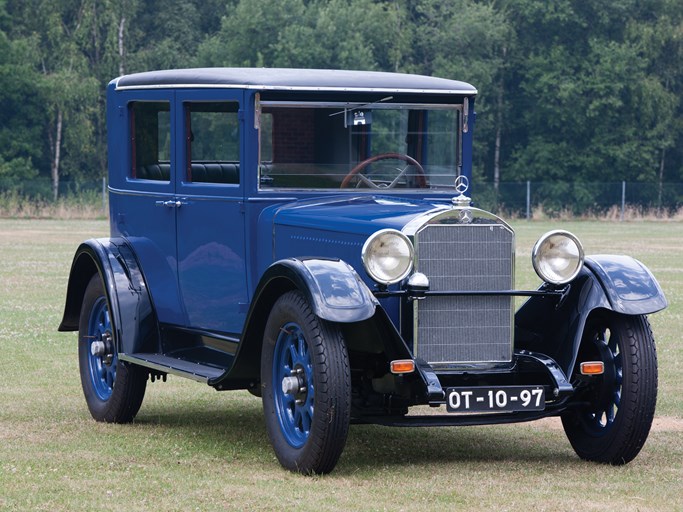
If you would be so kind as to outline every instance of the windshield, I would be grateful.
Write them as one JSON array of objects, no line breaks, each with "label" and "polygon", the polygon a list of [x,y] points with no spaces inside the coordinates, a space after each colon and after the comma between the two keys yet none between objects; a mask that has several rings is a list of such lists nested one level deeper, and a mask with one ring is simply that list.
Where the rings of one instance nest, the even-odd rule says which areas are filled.
[{"label": "windshield", "polygon": [[260,102],[258,122],[260,140],[260,188],[315,189],[429,189],[447,188],[452,190],[455,177],[459,174],[461,156],[461,105],[433,105],[397,104],[376,102],[371,104]]}]

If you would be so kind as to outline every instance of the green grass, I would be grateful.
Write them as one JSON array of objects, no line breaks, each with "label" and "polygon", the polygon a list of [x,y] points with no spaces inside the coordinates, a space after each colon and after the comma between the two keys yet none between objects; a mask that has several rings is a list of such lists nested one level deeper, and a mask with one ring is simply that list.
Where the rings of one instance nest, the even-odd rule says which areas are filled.
[{"label": "green grass", "polygon": [[660,384],[656,424],[640,456],[623,468],[581,462],[574,454],[556,419],[509,426],[413,429],[353,425],[345,451],[334,473],[325,477],[303,477],[281,470],[267,441],[259,400],[244,392],[217,393],[206,386],[172,377],[165,383],[150,384],[141,410],[133,425],[98,424],[90,418],[80,388],[75,334],[57,332],[71,259],[80,240],[108,233],[105,221],[0,220],[0,492],[0,510],[286,510],[553,510],[681,510],[683,459],[683,347],[680,341],[683,330],[683,222],[517,222],[517,285],[530,288],[538,283],[529,263],[530,249],[538,235],[557,226],[571,230],[583,240],[587,253],[625,253],[637,257],[654,271],[669,298],[670,308],[651,317],[658,345]]}]

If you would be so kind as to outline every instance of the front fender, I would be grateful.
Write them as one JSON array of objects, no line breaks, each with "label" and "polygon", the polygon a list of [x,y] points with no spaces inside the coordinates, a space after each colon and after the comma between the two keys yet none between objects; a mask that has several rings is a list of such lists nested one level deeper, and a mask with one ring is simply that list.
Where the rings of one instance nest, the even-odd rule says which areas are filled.
[{"label": "front fender", "polygon": [[374,315],[378,301],[363,282],[353,268],[344,261],[328,259],[302,259],[290,258],[278,261],[271,265],[262,278],[255,296],[260,296],[273,280],[285,278],[290,281],[307,296],[313,310],[318,317],[331,322],[349,323],[363,321]]},{"label": "front fender", "polygon": [[640,315],[653,313],[667,307],[667,301],[656,279],[643,264],[630,257],[601,255],[586,258],[586,264],[575,280],[570,283],[569,291],[559,302],[546,296],[535,296],[526,301],[515,315],[515,350],[528,350],[548,355],[556,361],[568,377],[572,374],[587,318],[595,309],[607,309],[621,314]]},{"label": "front fender", "polygon": [[65,308],[59,331],[78,331],[82,303],[86,287],[93,275],[98,274],[102,280],[118,344],[118,350],[123,353],[154,352],[158,350],[159,340],[156,317],[147,288],[132,249],[123,239],[114,239],[105,238],[88,240],[80,245],[74,257],[70,273]]},{"label": "front fender", "polygon": [[351,266],[339,259],[307,259],[289,258],[274,262],[264,273],[260,280],[252,299],[240,344],[233,366],[227,375],[210,384],[220,386],[225,379],[257,379],[260,373],[261,345],[266,322],[275,301],[283,294],[291,290],[298,289],[305,295],[315,314],[324,320],[348,324],[367,320],[374,315],[378,302]]},{"label": "front fender", "polygon": [[613,310],[622,314],[633,315],[650,314],[666,308],[668,304],[660,285],[648,268],[639,261],[628,256],[608,255],[594,255],[585,259],[585,264],[598,279]]}]

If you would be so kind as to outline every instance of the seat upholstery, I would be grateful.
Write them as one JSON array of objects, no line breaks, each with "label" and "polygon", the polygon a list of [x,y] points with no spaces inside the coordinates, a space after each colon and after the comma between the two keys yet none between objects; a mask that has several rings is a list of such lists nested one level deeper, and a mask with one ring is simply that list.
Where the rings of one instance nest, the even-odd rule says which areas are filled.
[{"label": "seat upholstery", "polygon": [[211,162],[193,162],[191,166],[192,175],[191,177],[193,182],[221,183],[228,184],[239,184],[239,163]]},{"label": "seat upholstery", "polygon": [[[192,182],[235,184],[239,184],[239,163],[211,162],[193,162],[191,165],[191,178]],[[170,163],[155,163],[141,166],[136,171],[136,178],[146,180],[169,181],[170,177]]]}]

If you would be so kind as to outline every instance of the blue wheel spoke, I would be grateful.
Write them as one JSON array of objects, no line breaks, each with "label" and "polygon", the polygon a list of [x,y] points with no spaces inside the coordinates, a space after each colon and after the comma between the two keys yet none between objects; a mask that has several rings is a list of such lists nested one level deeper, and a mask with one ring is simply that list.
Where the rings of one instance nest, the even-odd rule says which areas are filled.
[{"label": "blue wheel spoke", "polygon": [[[290,323],[281,327],[276,343],[273,356],[273,386],[276,411],[282,433],[289,444],[297,449],[304,445],[308,437],[312,420],[312,400],[313,392],[311,363],[308,352],[308,348],[304,334],[300,327],[294,323]],[[296,376],[304,386],[304,391],[296,390],[288,394],[282,392],[281,385],[285,378]]]},{"label": "blue wheel spoke", "polygon": [[301,334],[300,334],[297,339],[298,343],[298,351],[301,361],[306,361],[308,358],[307,350],[307,346],[305,340]]},{"label": "blue wheel spoke", "polygon": [[295,403],[295,398],[291,395],[286,394],[282,394],[282,399],[283,407],[288,410],[293,411],[295,411],[296,408]]},{"label": "blue wheel spoke", "polygon": [[615,416],[615,408],[613,404],[612,406],[610,406],[606,412],[607,425],[611,425],[613,423]]},{"label": "blue wheel spoke", "polygon": [[306,411],[302,411],[301,418],[301,427],[303,432],[307,435],[310,433],[312,418],[309,410],[304,410]]},{"label": "blue wheel spoke", "polygon": [[290,358],[290,366],[294,366],[299,358],[296,349],[295,345],[291,342],[288,347],[289,354]]},{"label": "blue wheel spoke", "polygon": [[[93,355],[91,352],[93,341],[101,342],[111,337],[112,328],[106,300],[103,296],[95,301],[92,307],[89,320],[87,336],[85,340],[91,381],[94,390],[99,399],[105,401],[110,399],[116,376],[117,357],[114,350],[110,364],[105,364],[104,359],[102,355]],[[112,346],[107,348],[112,351]]]}]

